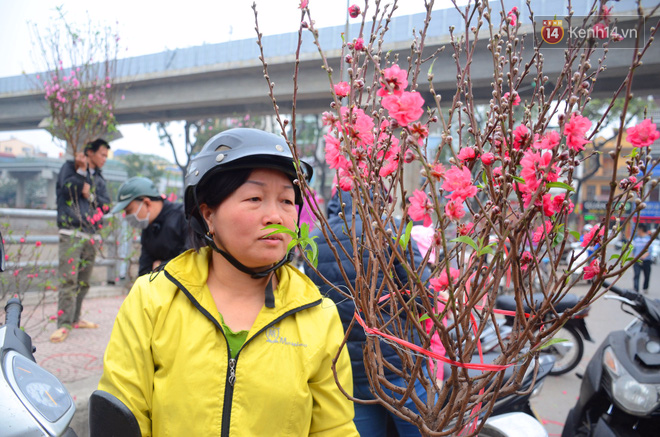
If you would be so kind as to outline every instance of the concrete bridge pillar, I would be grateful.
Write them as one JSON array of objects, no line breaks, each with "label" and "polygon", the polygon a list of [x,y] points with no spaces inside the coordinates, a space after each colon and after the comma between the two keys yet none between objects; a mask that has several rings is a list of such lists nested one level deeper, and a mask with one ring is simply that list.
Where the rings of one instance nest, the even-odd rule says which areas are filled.
[{"label": "concrete bridge pillar", "polygon": [[56,186],[57,178],[58,174],[56,174],[51,170],[41,170],[41,177],[46,180],[47,184],[46,209],[56,209]]},{"label": "concrete bridge pillar", "polygon": [[35,178],[36,173],[19,172],[9,172],[10,176],[17,180],[16,203],[15,208],[25,208],[27,204],[26,201],[26,188],[27,182]]}]

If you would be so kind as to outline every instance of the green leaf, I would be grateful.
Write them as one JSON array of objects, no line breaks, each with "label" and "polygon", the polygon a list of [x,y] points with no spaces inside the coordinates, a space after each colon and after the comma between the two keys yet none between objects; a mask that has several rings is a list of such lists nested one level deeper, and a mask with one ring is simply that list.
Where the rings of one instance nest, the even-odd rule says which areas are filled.
[{"label": "green leaf", "polygon": [[309,238],[309,232],[310,228],[308,223],[303,223],[299,230],[300,238],[302,240]]},{"label": "green leaf", "polygon": [[577,240],[579,240],[581,236],[581,234],[577,231],[569,231],[569,234],[575,238]]},{"label": "green leaf", "polygon": [[428,319],[430,319],[430,315],[429,314],[425,314],[423,315],[419,318],[419,322],[422,322]]},{"label": "green leaf", "polygon": [[413,226],[413,222],[408,222],[407,226],[406,227],[405,235],[402,235],[399,240],[399,243],[402,249],[405,250],[410,240],[412,228]]},{"label": "green leaf", "polygon": [[478,255],[481,256],[486,254],[491,255],[495,254],[494,253],[494,250],[489,246],[488,246],[479,250]]},{"label": "green leaf", "polygon": [[461,236],[454,239],[450,240],[450,242],[459,243],[464,243],[470,245],[475,251],[479,251],[477,245],[473,239],[468,236]]},{"label": "green leaf", "polygon": [[318,247],[316,243],[311,240],[310,239],[309,245],[308,243],[309,248],[305,250],[305,254],[315,268],[319,267],[318,266]]},{"label": "green leaf", "polygon": [[565,189],[569,191],[574,192],[575,190],[572,186],[562,182],[551,182],[546,184],[546,187],[551,188],[560,188]]},{"label": "green leaf", "polygon": [[274,224],[270,225],[268,225],[261,229],[274,229],[274,231],[266,235],[267,236],[276,235],[274,234],[283,233],[289,235],[295,239],[299,238],[297,232],[289,229],[282,225]]},{"label": "green leaf", "polygon": [[484,238],[479,239],[479,245],[480,249],[478,251],[478,255],[481,256],[485,254],[489,254],[490,255],[494,254],[494,252],[492,248],[493,247],[497,245],[497,242],[493,242],[489,244],[486,246],[484,246]]},{"label": "green leaf", "polygon": [[427,75],[431,75],[432,73],[433,68],[434,64],[437,59],[436,57],[432,62],[432,63],[429,68],[428,71]]},{"label": "green leaf", "polygon": [[526,184],[526,182],[523,178],[513,175],[511,176],[513,180],[518,182],[521,183]]},{"label": "green leaf", "polygon": [[540,350],[544,349],[555,344],[568,341],[567,339],[553,338],[552,338],[541,346],[539,349]]}]

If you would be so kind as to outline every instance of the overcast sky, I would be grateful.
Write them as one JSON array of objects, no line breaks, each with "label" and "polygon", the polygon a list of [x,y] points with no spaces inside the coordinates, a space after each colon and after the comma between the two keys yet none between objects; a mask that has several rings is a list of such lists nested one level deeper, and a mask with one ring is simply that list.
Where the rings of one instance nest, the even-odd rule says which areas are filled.
[{"label": "overcast sky", "polygon": [[[94,2],[77,0],[0,0],[0,77],[20,75],[24,72],[35,72],[37,68],[32,53],[31,22],[45,30],[56,17],[55,6],[62,5],[69,21],[83,25],[89,20],[100,25],[118,26],[124,57],[136,56],[173,49],[254,37],[254,16],[251,6],[254,0],[188,0],[184,1],[120,0]],[[265,35],[297,31],[300,20],[299,0],[257,0],[260,30]],[[112,142],[113,149],[126,149],[143,153],[155,153],[172,160],[170,149],[161,147],[156,132],[139,124],[119,126],[124,138]],[[309,0],[309,8],[318,28],[344,24],[346,18],[347,0]],[[14,132],[0,132],[0,141],[14,137],[30,143],[55,157],[62,150],[54,146],[50,135],[43,131],[18,131]],[[423,11],[423,0],[401,0],[396,15],[405,15]],[[450,6],[449,1],[435,1],[434,10]],[[182,129],[177,129],[179,145],[183,144]],[[363,1],[350,0],[350,4],[355,3],[363,7]]]}]

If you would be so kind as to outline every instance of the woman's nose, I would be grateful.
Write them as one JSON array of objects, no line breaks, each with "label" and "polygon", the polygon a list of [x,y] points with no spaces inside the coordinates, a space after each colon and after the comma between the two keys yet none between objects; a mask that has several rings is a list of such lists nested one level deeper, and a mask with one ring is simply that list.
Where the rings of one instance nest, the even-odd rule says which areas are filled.
[{"label": "woman's nose", "polygon": [[283,218],[282,212],[279,206],[278,202],[267,202],[265,206],[264,217],[266,224],[283,224]]}]

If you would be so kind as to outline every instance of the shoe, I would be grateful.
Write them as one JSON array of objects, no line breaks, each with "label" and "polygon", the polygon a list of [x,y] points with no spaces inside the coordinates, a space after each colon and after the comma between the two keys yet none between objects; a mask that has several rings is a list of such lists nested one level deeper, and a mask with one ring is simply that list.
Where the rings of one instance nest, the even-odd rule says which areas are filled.
[{"label": "shoe", "polygon": [[644,289],[643,292],[644,294],[648,294],[648,289]]},{"label": "shoe", "polygon": [[69,334],[69,330],[66,328],[62,327],[53,332],[50,337],[50,341],[54,343],[58,343],[62,342],[67,338]]},{"label": "shoe", "polygon": [[76,323],[75,323],[73,327],[77,329],[95,329],[99,327],[99,325],[95,323],[81,319]]}]

